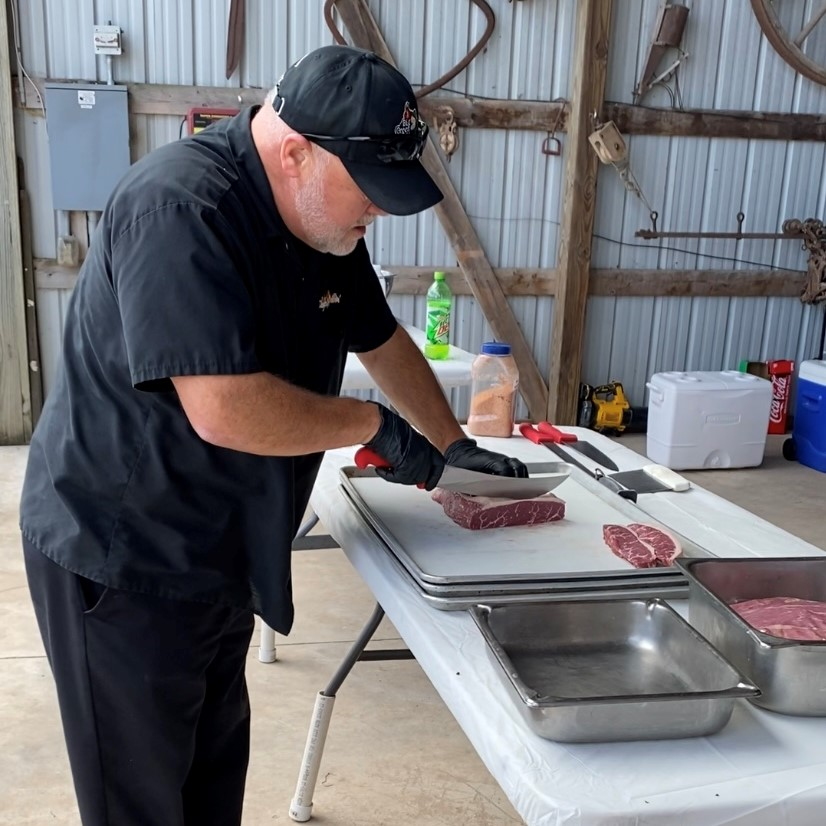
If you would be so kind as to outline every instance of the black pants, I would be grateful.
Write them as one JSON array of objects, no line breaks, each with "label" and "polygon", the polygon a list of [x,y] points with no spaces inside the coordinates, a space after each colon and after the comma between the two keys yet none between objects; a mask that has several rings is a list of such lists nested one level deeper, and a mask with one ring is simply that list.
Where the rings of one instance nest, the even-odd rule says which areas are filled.
[{"label": "black pants", "polygon": [[60,711],[83,826],[239,826],[249,750],[250,709],[243,668],[255,620],[250,612],[226,607],[156,598],[101,586],[61,568],[24,540],[24,554],[29,585],[39,626],[56,684]]}]

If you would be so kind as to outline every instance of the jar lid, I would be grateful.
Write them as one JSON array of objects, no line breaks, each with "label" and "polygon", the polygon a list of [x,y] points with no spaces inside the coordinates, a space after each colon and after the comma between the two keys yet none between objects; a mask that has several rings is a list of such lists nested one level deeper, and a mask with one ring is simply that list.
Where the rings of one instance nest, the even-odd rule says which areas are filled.
[{"label": "jar lid", "polygon": [[487,355],[507,356],[511,354],[511,348],[509,344],[497,342],[484,342],[481,346],[481,353]]}]

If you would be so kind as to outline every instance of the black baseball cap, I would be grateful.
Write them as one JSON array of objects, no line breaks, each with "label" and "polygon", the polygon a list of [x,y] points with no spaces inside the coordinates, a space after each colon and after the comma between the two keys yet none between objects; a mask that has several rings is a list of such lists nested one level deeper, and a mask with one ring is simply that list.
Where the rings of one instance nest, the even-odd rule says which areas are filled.
[{"label": "black baseball cap", "polygon": [[415,95],[404,75],[374,53],[353,47],[333,45],[311,51],[287,69],[277,85],[272,105],[280,118],[293,129],[337,156],[360,189],[377,206],[389,214],[408,215],[425,210],[442,200],[442,194],[419,160],[426,144],[428,128],[418,115]]}]

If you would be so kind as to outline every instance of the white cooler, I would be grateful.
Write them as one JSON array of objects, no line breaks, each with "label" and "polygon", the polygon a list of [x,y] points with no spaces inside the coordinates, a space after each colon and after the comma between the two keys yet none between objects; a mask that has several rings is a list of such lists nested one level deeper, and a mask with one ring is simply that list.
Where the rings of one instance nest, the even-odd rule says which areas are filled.
[{"label": "white cooler", "polygon": [[763,459],[769,419],[772,393],[771,382],[751,374],[731,370],[712,372],[666,372],[654,374],[647,386],[650,390],[647,431],[647,455],[653,461],[673,469],[741,468],[760,465]]}]

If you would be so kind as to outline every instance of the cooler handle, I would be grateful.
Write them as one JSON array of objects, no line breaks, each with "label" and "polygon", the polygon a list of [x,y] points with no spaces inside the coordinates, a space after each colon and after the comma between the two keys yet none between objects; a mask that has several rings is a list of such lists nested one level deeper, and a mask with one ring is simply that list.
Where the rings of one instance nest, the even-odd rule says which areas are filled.
[{"label": "cooler handle", "polygon": [[651,391],[652,397],[655,393],[659,397],[658,401],[661,402],[665,398],[664,394],[660,388],[650,382],[646,382],[646,387]]},{"label": "cooler handle", "polygon": [[822,402],[823,396],[819,394],[817,395],[811,395],[804,392],[801,396],[803,407],[810,410],[817,410]]}]

